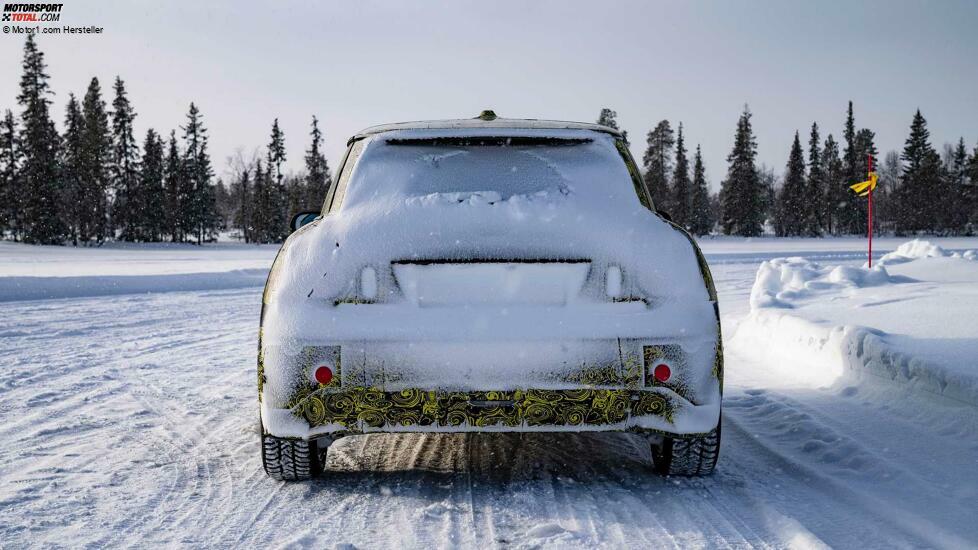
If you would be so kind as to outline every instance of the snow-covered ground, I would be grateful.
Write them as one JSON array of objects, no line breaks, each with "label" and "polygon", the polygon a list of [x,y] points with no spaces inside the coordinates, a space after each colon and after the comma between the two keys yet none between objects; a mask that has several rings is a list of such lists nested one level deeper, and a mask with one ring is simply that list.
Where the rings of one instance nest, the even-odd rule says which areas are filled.
[{"label": "snow-covered ground", "polygon": [[845,265],[823,265],[801,257],[775,259],[761,264],[750,298],[751,314],[741,323],[732,339],[733,345],[748,349],[763,348],[768,362],[782,364],[787,371],[827,384],[844,375],[847,369],[908,383],[917,391],[926,391],[978,407],[978,277],[978,250],[951,252],[927,241],[914,240],[881,257],[873,268]]},{"label": "snow-covered ground", "polygon": [[278,249],[277,245],[210,244],[202,247],[186,244],[152,244],[130,245],[123,243],[112,243],[97,247],[38,247],[0,241],[0,302],[37,299],[45,299],[185,290],[209,290],[252,287],[264,284],[268,269]]},{"label": "snow-covered ground", "polygon": [[[978,372],[978,261],[947,256],[885,261],[886,277],[865,272],[862,239],[706,239],[702,243],[719,288],[727,353],[722,454],[716,475],[705,479],[662,479],[650,471],[648,449],[641,439],[621,434],[440,434],[374,435],[342,439],[330,451],[327,478],[312,483],[282,484],[264,476],[258,454],[254,364],[261,284],[276,249],[241,245],[122,247],[83,250],[0,244],[0,450],[0,546],[182,546],[483,547],[976,547],[978,537],[978,409],[967,390]],[[929,239],[950,253],[978,248],[978,239]],[[768,280],[755,284],[762,262],[793,255],[805,260],[767,263]],[[884,238],[873,243],[880,254],[896,249],[904,240]]]}]

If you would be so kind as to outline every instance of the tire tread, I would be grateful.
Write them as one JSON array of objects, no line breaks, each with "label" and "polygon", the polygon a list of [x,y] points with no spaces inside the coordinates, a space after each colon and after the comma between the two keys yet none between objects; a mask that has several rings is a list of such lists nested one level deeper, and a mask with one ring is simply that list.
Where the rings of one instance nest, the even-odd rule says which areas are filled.
[{"label": "tire tread", "polygon": [[720,424],[714,430],[702,436],[681,439],[666,437],[660,445],[653,445],[652,452],[654,469],[660,474],[690,477],[711,475],[714,470],[719,457],[721,435]]},{"label": "tire tread", "polygon": [[279,438],[263,432],[261,438],[262,461],[265,472],[274,479],[285,481],[299,481],[308,480],[319,476],[322,472],[323,461],[316,442],[297,439]]}]

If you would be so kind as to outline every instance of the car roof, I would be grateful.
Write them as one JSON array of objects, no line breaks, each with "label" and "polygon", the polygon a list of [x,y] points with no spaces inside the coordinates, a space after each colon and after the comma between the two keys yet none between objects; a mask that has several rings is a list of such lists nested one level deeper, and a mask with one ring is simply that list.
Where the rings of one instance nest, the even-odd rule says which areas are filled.
[{"label": "car roof", "polygon": [[566,121],[527,119],[499,118],[491,111],[483,111],[478,117],[470,119],[455,119],[403,122],[369,127],[359,132],[350,138],[350,142],[372,135],[393,131],[404,130],[436,130],[481,129],[540,129],[583,130],[596,131],[611,134],[617,137],[623,137],[620,130],[597,124]]}]

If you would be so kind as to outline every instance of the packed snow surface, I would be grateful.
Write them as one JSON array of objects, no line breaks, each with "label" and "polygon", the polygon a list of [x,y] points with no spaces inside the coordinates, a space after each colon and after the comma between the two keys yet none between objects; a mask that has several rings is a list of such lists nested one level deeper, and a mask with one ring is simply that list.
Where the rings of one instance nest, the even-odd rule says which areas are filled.
[{"label": "packed snow surface", "polygon": [[[950,254],[885,266],[890,276],[913,279],[870,286],[850,284],[805,289],[809,297],[780,297],[795,308],[750,307],[750,296],[762,261],[801,256],[825,270],[839,265],[858,268],[866,261],[863,239],[704,239],[702,243],[718,286],[727,349],[722,452],[716,475],[705,479],[660,478],[651,472],[645,441],[626,434],[419,434],[359,436],[343,439],[330,450],[327,477],[311,483],[282,484],[263,475],[258,452],[255,351],[261,287],[196,290],[168,284],[136,293],[5,302],[0,331],[0,547],[98,547],[117,546],[407,548],[496,547],[532,548],[605,547],[973,548],[978,545],[978,413],[975,406],[903,377],[880,376],[854,363],[826,337],[849,325],[881,337],[884,349],[914,354],[923,368],[940,359],[964,377],[975,370],[974,355],[957,362],[956,345],[974,346],[977,278],[965,252],[978,248],[978,239],[930,239]],[[131,261],[144,275],[161,276],[267,268],[276,251],[244,246],[188,248],[178,252],[150,247],[102,250],[0,244],[0,291],[9,292],[10,277],[51,277],[82,264],[91,273],[123,275],[117,267]],[[262,266],[223,263],[224,254],[266,262]],[[883,239],[874,243],[882,253],[896,250],[904,240]],[[37,256],[47,265],[31,276],[22,261]],[[748,329],[758,315],[780,320],[762,330]],[[181,269],[171,270],[173,254],[183,255]],[[780,358],[765,352],[773,347],[793,354]]]}]

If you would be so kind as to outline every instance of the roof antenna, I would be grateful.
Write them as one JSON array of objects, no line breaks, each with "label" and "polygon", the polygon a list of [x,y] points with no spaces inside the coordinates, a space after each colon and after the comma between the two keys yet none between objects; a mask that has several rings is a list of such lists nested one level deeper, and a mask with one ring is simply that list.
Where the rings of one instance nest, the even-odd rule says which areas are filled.
[{"label": "roof antenna", "polygon": [[493,110],[487,110],[482,111],[477,118],[485,121],[491,121],[496,120],[497,116]]}]

